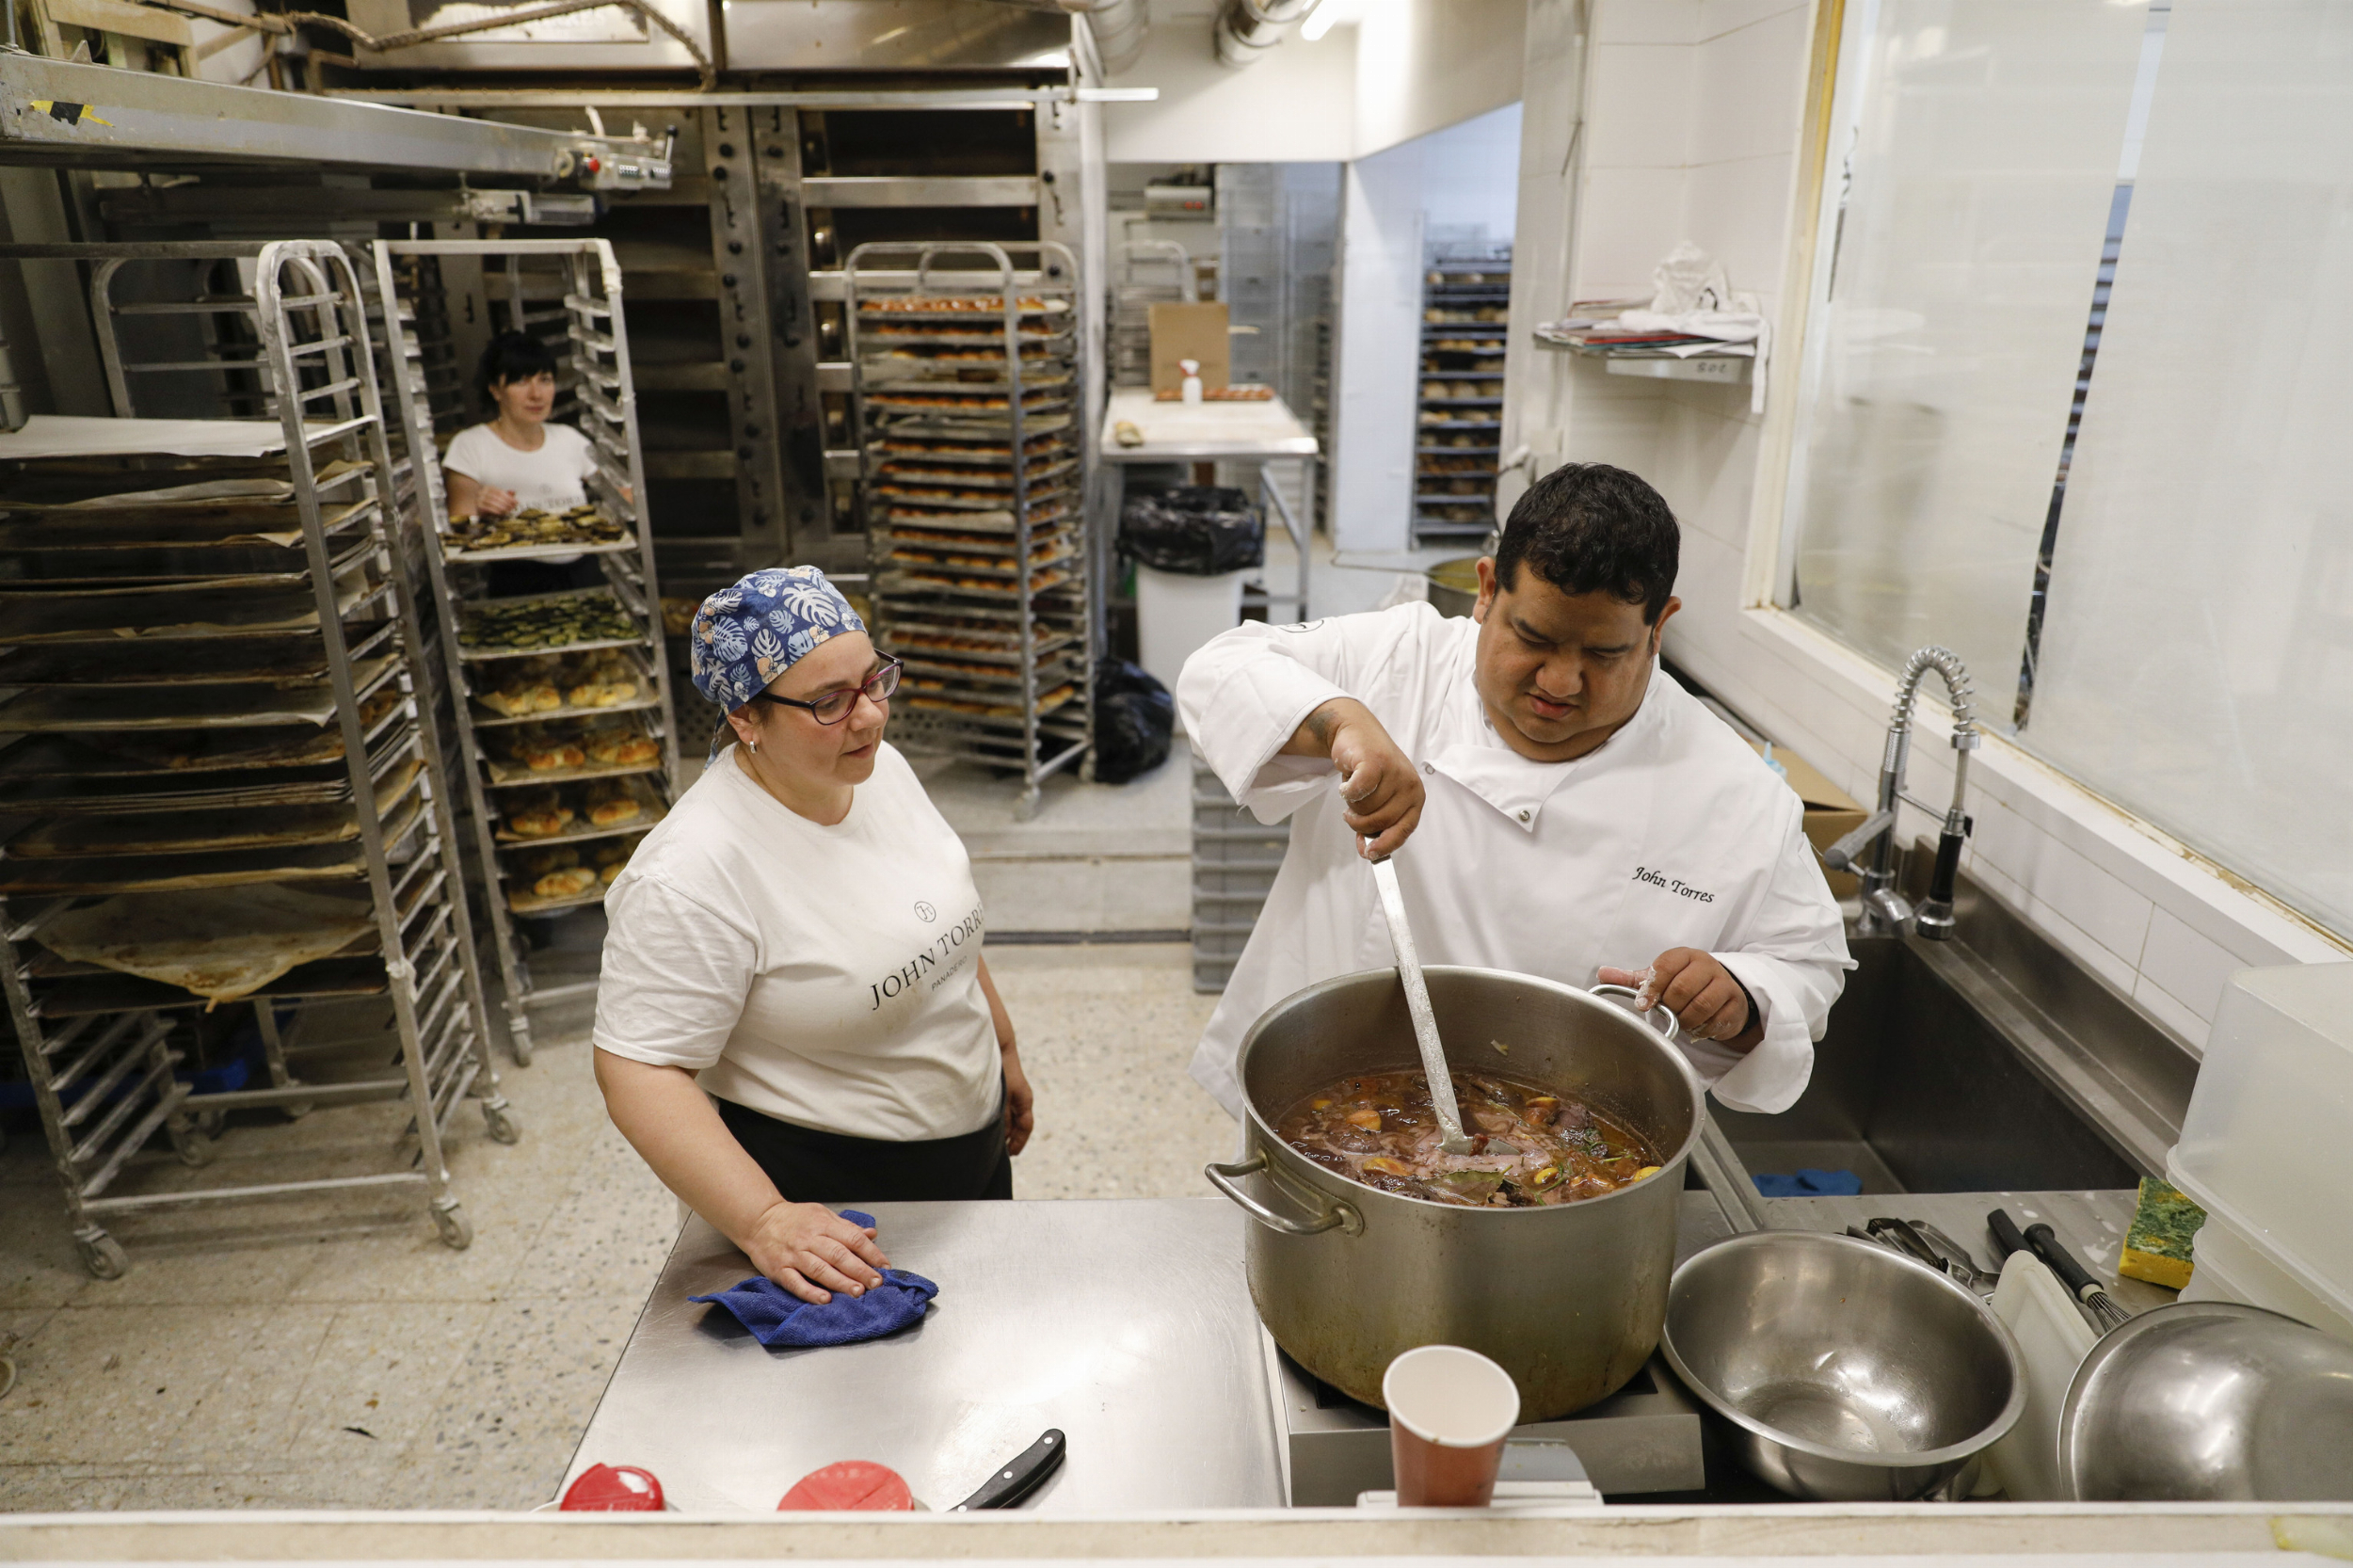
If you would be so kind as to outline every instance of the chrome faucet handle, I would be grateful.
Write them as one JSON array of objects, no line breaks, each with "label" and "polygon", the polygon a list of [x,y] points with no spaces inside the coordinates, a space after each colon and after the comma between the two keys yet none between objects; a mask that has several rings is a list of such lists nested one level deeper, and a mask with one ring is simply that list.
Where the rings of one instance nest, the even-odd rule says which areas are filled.
[{"label": "chrome faucet handle", "polygon": [[1865,895],[1864,901],[1866,918],[1892,931],[1901,932],[1912,920],[1913,908],[1900,893],[1892,888],[1882,887],[1872,890]]}]

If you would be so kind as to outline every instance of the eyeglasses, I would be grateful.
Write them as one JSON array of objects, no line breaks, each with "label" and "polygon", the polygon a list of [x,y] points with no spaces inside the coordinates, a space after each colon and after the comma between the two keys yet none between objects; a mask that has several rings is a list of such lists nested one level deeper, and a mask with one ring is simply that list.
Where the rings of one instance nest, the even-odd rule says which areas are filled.
[{"label": "eyeglasses", "polygon": [[890,657],[870,675],[859,687],[832,692],[811,702],[776,696],[763,691],[754,695],[753,701],[806,710],[822,725],[837,725],[851,715],[861,694],[879,704],[888,701],[899,686],[903,668],[902,661]]}]

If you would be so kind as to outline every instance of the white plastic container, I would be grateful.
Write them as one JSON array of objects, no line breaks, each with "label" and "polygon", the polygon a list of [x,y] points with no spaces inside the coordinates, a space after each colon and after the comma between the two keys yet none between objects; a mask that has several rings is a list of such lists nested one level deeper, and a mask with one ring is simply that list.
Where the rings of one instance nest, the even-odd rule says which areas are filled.
[{"label": "white plastic container", "polygon": [[1990,1305],[2014,1334],[2026,1368],[2026,1404],[2016,1424],[1987,1451],[1988,1468],[2009,1499],[2020,1501],[2067,1500],[2070,1495],[2060,1486],[2056,1457],[2058,1424],[2073,1378],[2098,1337],[2071,1295],[2050,1270],[2028,1253],[2020,1252],[2006,1260]]},{"label": "white plastic container", "polygon": [[2341,1320],[2353,1320],[2353,1214],[2346,1209],[2345,1153],[2353,1144],[2353,962],[2243,969],[2232,977],[2217,1012],[2202,1065],[2176,1146],[2168,1157],[2168,1178],[2212,1217],[2196,1242],[2199,1275],[2213,1266],[2242,1289],[2261,1289],[2273,1272]]},{"label": "white plastic container", "polygon": [[1245,569],[1206,577],[1168,572],[1139,564],[1135,568],[1140,654],[1144,668],[1174,692],[1185,660],[1208,641],[1240,623],[1243,583],[1254,571]]}]

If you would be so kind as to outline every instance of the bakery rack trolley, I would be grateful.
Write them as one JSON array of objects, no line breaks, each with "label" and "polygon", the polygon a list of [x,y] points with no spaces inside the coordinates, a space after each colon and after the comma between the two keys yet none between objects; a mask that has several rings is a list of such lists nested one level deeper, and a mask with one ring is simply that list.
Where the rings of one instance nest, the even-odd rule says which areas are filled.
[{"label": "bakery rack trolley", "polygon": [[[244,443],[227,468],[182,444],[141,447],[142,421],[107,422],[94,458],[0,501],[0,685],[15,693],[0,709],[0,809],[14,824],[0,860],[0,980],[84,1262],[99,1277],[119,1277],[129,1259],[102,1221],[138,1208],[420,1185],[442,1240],[461,1248],[472,1239],[443,1157],[456,1106],[475,1095],[495,1140],[520,1136],[485,1054],[486,1020],[461,891],[450,860],[455,837],[435,734],[422,707],[424,657],[403,531],[385,502],[394,478],[366,339],[363,292],[348,257],[331,242],[267,244],[252,258],[254,315],[279,419],[206,424]],[[404,1100],[411,1120],[385,1147],[385,1170],[232,1185],[113,1190],[130,1161],[160,1129],[191,1166],[210,1156],[196,1126],[235,1110],[270,1106],[289,1113]],[[72,928],[117,937],[168,894],[210,898],[202,939],[263,936],[258,910],[287,899],[312,946],[255,985],[177,984],[142,967],[136,942],[103,964],[72,956]],[[205,1000],[250,1000],[269,1080],[265,1087],[202,1087],[179,1076],[174,1020]],[[345,1038],[309,1038],[333,1004],[381,998],[383,1008]],[[227,480],[236,497],[200,501],[184,489]],[[90,245],[80,259],[104,263],[142,248]],[[101,510],[60,509],[64,498],[105,500]]]},{"label": "bakery rack trolley", "polygon": [[904,662],[900,745],[1021,771],[1020,818],[1034,815],[1046,778],[1088,758],[1093,744],[1089,682],[1096,582],[1081,495],[1093,451],[1080,397],[1082,328],[1078,264],[1060,243],[876,242],[857,247],[843,264],[854,425],[858,434],[864,511],[872,564],[878,643]]},{"label": "bakery rack trolley", "polygon": [[1425,277],[1420,377],[1417,423],[1413,533],[1417,544],[1460,541],[1472,546],[1497,525],[1495,498],[1499,455],[1512,262],[1508,247],[1481,247],[1466,254],[1433,247]]},{"label": "bakery rack trolley", "polygon": [[[606,239],[570,240],[424,240],[375,242],[376,265],[401,419],[420,470],[416,492],[425,517],[426,554],[435,593],[450,612],[440,617],[482,895],[502,979],[509,1045],[519,1065],[532,1062],[532,1010],[595,993],[596,977],[536,975],[518,919],[597,906],[629,850],[675,800],[678,751],[618,264]],[[507,326],[561,326],[569,375],[559,392],[593,445],[598,472],[589,483],[599,536],[549,541],[462,531],[450,520],[422,353],[413,330],[420,302],[400,293],[418,269],[394,264],[399,257],[478,258],[487,277],[504,277]],[[504,600],[486,598],[481,569],[499,562],[584,557],[601,568],[603,586]],[[601,619],[513,646],[480,635],[488,617],[540,608],[560,621],[566,600],[601,607]]]}]

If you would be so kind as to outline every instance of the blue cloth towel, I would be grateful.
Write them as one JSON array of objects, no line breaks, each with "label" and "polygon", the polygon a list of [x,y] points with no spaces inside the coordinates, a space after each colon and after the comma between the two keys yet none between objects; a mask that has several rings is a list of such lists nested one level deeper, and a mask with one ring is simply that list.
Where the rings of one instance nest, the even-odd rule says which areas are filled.
[{"label": "blue cloth towel", "polygon": [[1859,1195],[1862,1189],[1861,1177],[1849,1171],[1801,1168],[1792,1175],[1759,1174],[1753,1177],[1760,1195],[1777,1197],[1840,1195]]},{"label": "blue cloth towel", "polygon": [[[856,1297],[837,1290],[824,1305],[804,1302],[763,1275],[747,1278],[727,1291],[689,1298],[690,1302],[723,1304],[765,1348],[813,1348],[849,1344],[893,1334],[920,1320],[939,1289],[935,1282],[901,1269],[883,1270],[883,1284]],[[841,1218],[869,1228],[875,1224],[870,1214],[843,1209]]]}]

